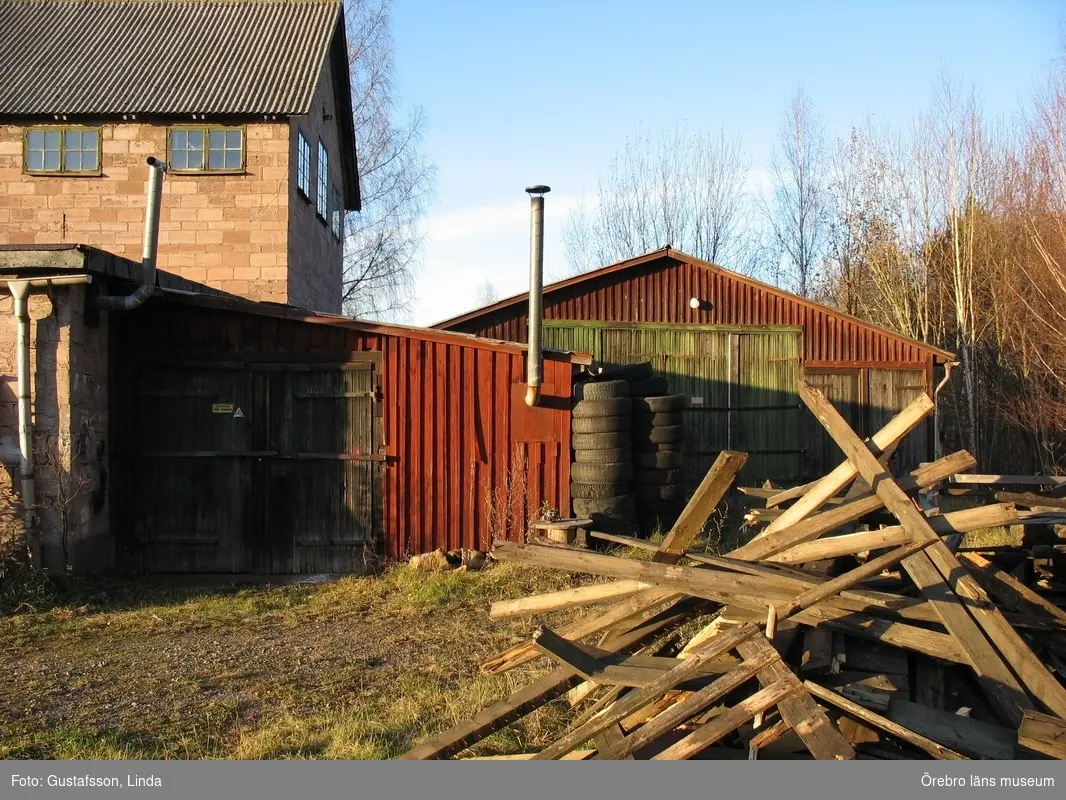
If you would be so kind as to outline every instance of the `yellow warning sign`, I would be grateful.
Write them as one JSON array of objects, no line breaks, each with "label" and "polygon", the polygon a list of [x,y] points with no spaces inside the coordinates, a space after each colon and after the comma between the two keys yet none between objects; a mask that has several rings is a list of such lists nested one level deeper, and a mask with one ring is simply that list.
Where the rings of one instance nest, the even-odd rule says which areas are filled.
[{"label": "yellow warning sign", "polygon": [[212,405],[212,413],[219,414],[232,414],[234,410],[234,405],[231,403],[216,403]]}]

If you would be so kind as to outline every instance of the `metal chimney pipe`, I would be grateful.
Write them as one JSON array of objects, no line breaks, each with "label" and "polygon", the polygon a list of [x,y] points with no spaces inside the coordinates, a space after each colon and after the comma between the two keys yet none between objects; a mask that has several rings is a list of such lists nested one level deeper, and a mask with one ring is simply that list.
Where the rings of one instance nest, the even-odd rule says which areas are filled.
[{"label": "metal chimney pipe", "polygon": [[147,160],[149,167],[149,174],[141,266],[142,270],[142,284],[129,296],[104,296],[97,299],[97,305],[104,309],[129,311],[138,308],[152,295],[156,281],[156,262],[162,187],[167,165],[162,161],[150,156]]},{"label": "metal chimney pipe", "polygon": [[544,196],[551,188],[542,184],[525,188],[531,199],[530,258],[530,279],[528,316],[527,389],[525,401],[528,406],[536,406],[540,402],[542,378],[542,346],[541,341],[543,310],[543,228]]}]

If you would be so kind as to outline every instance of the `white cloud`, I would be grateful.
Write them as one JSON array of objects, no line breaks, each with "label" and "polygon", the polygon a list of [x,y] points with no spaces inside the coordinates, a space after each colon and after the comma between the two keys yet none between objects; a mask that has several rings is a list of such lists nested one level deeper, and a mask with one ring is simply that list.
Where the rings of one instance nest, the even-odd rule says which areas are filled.
[{"label": "white cloud", "polygon": [[[487,281],[491,281],[500,299],[528,289],[529,241],[529,201],[517,200],[515,202],[462,209],[430,215],[422,223],[426,235],[425,258],[418,280],[413,322],[418,325],[429,325],[476,308],[478,304],[478,289]],[[576,196],[548,194],[545,205],[545,274],[559,273],[565,266],[561,235],[568,213],[580,199]]]}]

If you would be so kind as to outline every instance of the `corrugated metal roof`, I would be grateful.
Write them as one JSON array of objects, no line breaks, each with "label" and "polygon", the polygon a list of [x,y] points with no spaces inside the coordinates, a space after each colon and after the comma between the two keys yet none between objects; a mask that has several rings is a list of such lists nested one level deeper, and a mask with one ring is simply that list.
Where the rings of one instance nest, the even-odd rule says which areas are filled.
[{"label": "corrugated metal roof", "polygon": [[342,0],[0,0],[0,115],[191,115],[293,115],[306,114],[342,13]]}]

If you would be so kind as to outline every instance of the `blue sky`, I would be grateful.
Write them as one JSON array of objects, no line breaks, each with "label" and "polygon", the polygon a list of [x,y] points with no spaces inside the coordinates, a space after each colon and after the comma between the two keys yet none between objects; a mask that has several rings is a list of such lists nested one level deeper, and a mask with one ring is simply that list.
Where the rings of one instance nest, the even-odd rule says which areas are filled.
[{"label": "blue sky", "polygon": [[782,108],[797,85],[802,84],[831,135],[839,135],[870,112],[890,123],[901,123],[928,103],[933,83],[943,68],[977,87],[989,113],[1014,116],[1059,55],[1066,30],[1066,4],[1039,0],[892,2],[629,2],[445,2],[394,0],[393,31],[401,109],[420,104],[428,117],[426,147],[438,170],[435,200],[425,221],[426,243],[412,322],[426,325],[475,307],[478,287],[489,279],[502,296],[525,290],[528,265],[528,200],[523,187],[544,182],[553,188],[546,201],[546,273],[559,275],[564,265],[560,236],[567,214],[581,195],[594,196],[598,174],[637,126],[726,129],[741,137],[757,183],[765,172]]}]

